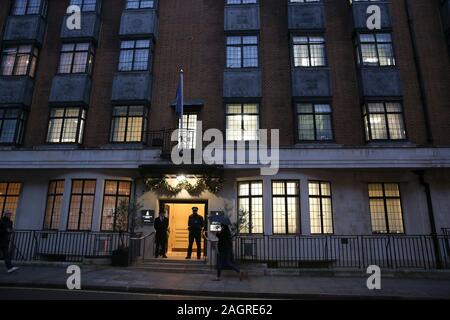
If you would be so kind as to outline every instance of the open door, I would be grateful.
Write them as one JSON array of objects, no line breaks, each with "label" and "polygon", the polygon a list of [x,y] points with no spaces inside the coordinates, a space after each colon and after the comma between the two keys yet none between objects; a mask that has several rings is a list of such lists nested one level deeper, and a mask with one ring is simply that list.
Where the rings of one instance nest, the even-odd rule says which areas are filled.
[{"label": "open door", "polygon": [[[167,203],[169,216],[169,230],[170,230],[168,242],[168,254],[179,254],[185,255],[187,252],[189,241],[188,221],[189,217],[192,213],[192,207],[199,207],[198,214],[201,215],[205,220],[205,215],[206,205],[203,203]],[[193,253],[196,249],[195,241],[193,247]],[[204,252],[204,248],[202,248],[202,252]]]}]

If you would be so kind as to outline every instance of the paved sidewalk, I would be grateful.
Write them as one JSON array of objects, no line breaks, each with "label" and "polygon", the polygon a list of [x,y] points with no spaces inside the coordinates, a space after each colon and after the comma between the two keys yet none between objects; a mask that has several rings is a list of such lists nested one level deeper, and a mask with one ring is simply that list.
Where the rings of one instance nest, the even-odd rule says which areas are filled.
[{"label": "paved sidewalk", "polygon": [[[168,273],[151,272],[147,270],[128,268],[120,268],[89,266],[81,266],[82,274],[82,289],[170,294],[203,295],[222,297],[279,298],[295,298],[306,299],[329,298],[377,298],[450,299],[450,280],[443,279],[437,280],[430,279],[382,278],[382,290],[371,291],[366,288],[366,277],[356,277],[290,276],[252,276],[242,281],[233,273],[226,272],[221,282],[212,281],[213,275],[206,274]],[[23,266],[17,272],[10,274],[0,271],[0,287],[25,287],[66,288],[67,275],[65,266]]]}]

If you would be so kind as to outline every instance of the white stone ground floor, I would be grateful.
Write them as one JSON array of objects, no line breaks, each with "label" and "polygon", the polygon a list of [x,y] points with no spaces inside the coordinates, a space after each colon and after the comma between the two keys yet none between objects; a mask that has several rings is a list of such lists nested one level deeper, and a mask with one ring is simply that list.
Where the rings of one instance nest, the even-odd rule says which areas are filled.
[{"label": "white stone ground floor", "polygon": [[[105,213],[105,200],[109,193],[105,191],[106,181],[129,181],[129,198],[137,198],[145,210],[154,210],[156,217],[162,205],[169,203],[203,204],[206,211],[224,211],[236,222],[239,203],[246,203],[246,190],[239,192],[241,183],[259,182],[259,193],[253,208],[260,206],[260,211],[252,214],[260,215],[260,227],[255,237],[287,236],[275,225],[288,223],[295,236],[314,236],[311,212],[312,208],[310,183],[325,182],[330,187],[323,203],[319,202],[318,206],[328,207],[331,213],[327,218],[332,229],[324,230],[336,236],[373,235],[374,230],[369,193],[369,184],[379,184],[397,185],[403,235],[431,235],[433,217],[437,235],[443,235],[445,228],[450,228],[450,149],[381,148],[377,149],[309,150],[281,150],[280,171],[275,176],[261,176],[257,166],[223,166],[222,172],[224,184],[221,190],[215,194],[206,191],[194,197],[184,190],[174,196],[151,191],[145,187],[145,179],[149,176],[163,174],[158,150],[92,150],[0,151],[0,182],[3,186],[14,183],[20,183],[20,192],[15,196],[8,195],[4,189],[0,195],[0,209],[4,210],[15,200],[15,229],[20,230],[45,230],[45,217],[49,210],[49,184],[53,181],[60,181],[59,204],[52,214],[58,215],[57,223],[52,228],[67,232],[69,217],[76,197],[87,195],[74,192],[74,180],[91,180],[89,195],[92,207],[85,210],[93,214],[86,219],[88,227],[81,231],[102,232],[102,217]],[[298,186],[298,194],[286,194],[286,198],[297,198],[292,203],[281,202],[284,208],[279,208],[280,200],[275,198],[274,183],[293,182]],[[289,212],[289,219],[280,222],[274,209],[278,204],[278,212]],[[178,166],[178,175],[193,176],[188,167]],[[153,231],[152,226],[144,226],[143,234]],[[382,201],[386,211],[391,204]],[[170,169],[174,182],[173,166],[167,165]],[[347,243],[348,239],[342,240],[339,244]],[[152,164],[157,168],[152,172]],[[423,181],[419,173],[423,173]]]},{"label": "white stone ground floor", "polygon": [[[48,191],[50,181],[65,181],[60,214],[59,230],[66,230],[73,180],[95,180],[94,202],[91,231],[101,231],[101,221],[105,181],[130,181],[133,186],[131,190],[140,201],[144,209],[159,211],[160,200],[172,200],[201,203],[206,202],[208,211],[226,211],[236,220],[238,196],[237,187],[240,182],[262,182],[263,220],[263,234],[273,235],[272,198],[272,182],[285,181],[297,181],[299,185],[298,233],[306,235],[311,234],[309,203],[308,182],[313,181],[329,182],[331,187],[332,214],[334,234],[341,235],[359,235],[372,234],[368,187],[368,183],[394,183],[399,184],[405,235],[430,234],[430,223],[426,195],[423,187],[419,182],[418,176],[413,171],[405,169],[379,169],[361,170],[339,169],[284,169],[274,176],[260,176],[256,170],[232,170],[224,172],[224,184],[222,190],[216,194],[205,191],[199,196],[193,196],[184,190],[174,197],[146,190],[138,170],[89,169],[35,169],[31,170],[0,170],[0,183],[21,183],[15,216],[15,228],[25,230],[41,230],[44,225]],[[433,208],[437,230],[450,227],[450,170],[446,169],[427,170],[425,176],[430,185]]]}]

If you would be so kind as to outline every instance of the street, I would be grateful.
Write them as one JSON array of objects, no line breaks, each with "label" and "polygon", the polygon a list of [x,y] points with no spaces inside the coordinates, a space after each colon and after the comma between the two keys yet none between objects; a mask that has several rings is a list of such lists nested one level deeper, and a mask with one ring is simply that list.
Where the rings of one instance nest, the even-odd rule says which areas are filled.
[{"label": "street", "polygon": [[223,297],[219,298],[210,296],[211,297],[204,297],[184,295],[171,295],[136,293],[114,292],[104,291],[82,290],[68,290],[58,289],[14,287],[0,287],[0,300],[207,300],[224,299]]}]

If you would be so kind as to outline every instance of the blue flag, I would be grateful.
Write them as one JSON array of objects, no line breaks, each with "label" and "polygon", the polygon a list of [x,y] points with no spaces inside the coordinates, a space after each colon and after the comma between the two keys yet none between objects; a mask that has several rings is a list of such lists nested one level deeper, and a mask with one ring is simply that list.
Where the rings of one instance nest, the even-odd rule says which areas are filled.
[{"label": "blue flag", "polygon": [[183,88],[183,74],[181,71],[180,76],[180,78],[176,96],[176,114],[178,117],[178,118],[182,117],[184,109],[184,105]]}]

